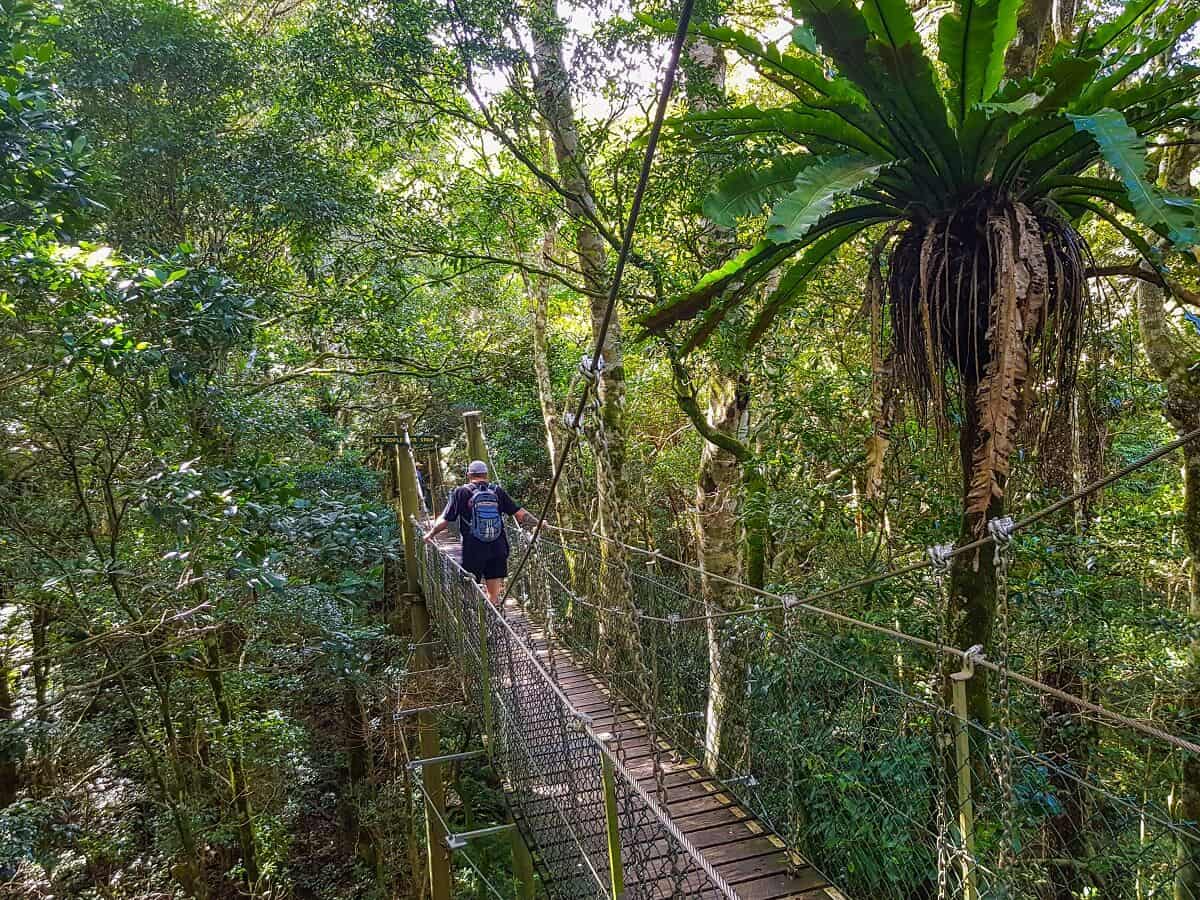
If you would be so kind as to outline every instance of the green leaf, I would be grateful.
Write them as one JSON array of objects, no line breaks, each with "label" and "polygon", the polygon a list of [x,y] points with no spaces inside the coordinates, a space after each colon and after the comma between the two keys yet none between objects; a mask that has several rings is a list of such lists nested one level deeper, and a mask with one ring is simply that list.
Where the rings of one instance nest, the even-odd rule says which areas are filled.
[{"label": "green leaf", "polygon": [[645,334],[661,333],[675,323],[692,318],[708,307],[712,299],[738,281],[752,276],[757,269],[764,269],[764,273],[794,252],[794,248],[764,240],[703,277],[684,295],[674,298],[643,316],[638,320]]},{"label": "green leaf", "polygon": [[798,261],[791,266],[781,279],[778,286],[767,299],[763,309],[755,320],[747,339],[747,347],[753,347],[765,334],[777,317],[796,296],[814,273],[833,253],[859,233],[880,220],[872,217],[865,217],[860,221],[852,222],[831,231],[808,246]]},{"label": "green leaf", "polygon": [[764,44],[752,36],[732,28],[697,23],[690,29],[714,42],[735,49],[767,76],[782,76],[793,83],[789,88],[802,99],[811,99],[812,95],[862,104],[863,100],[861,92],[853,83],[843,78],[831,77],[819,61],[806,55],[783,53],[774,45]]},{"label": "green leaf", "polygon": [[815,36],[810,28],[802,25],[798,25],[794,27],[791,35],[792,43],[796,46],[813,54],[818,54],[818,50]]},{"label": "green leaf", "polygon": [[1016,34],[1019,0],[959,0],[956,10],[943,16],[939,23],[938,41],[940,58],[949,72],[953,86],[950,105],[958,123],[964,123],[972,107],[988,100],[994,95],[1003,77],[1005,51]]},{"label": "green leaf", "polygon": [[1194,201],[1163,195],[1147,177],[1147,151],[1143,140],[1117,110],[1105,109],[1091,115],[1068,115],[1077,131],[1089,134],[1096,143],[1105,161],[1115,170],[1125,187],[1137,218],[1150,227],[1163,230],[1180,249],[1186,249],[1197,244],[1197,208]]},{"label": "green leaf", "polygon": [[949,125],[948,112],[929,59],[925,55],[911,15],[903,0],[867,0],[861,12],[853,0],[793,0],[793,12],[812,28],[822,49],[832,58],[839,70],[863,92],[891,141],[912,158],[929,191],[953,185],[961,167],[958,144]]},{"label": "green leaf", "polygon": [[881,164],[868,158],[855,155],[844,155],[823,160],[802,170],[795,179],[795,188],[775,206],[768,221],[767,236],[778,244],[802,238],[812,225],[829,212],[835,199],[858,188],[879,170]]},{"label": "green leaf", "polygon": [[826,108],[812,108],[800,105],[776,109],[761,109],[754,105],[720,110],[693,113],[671,122],[679,132],[699,141],[714,137],[745,137],[761,134],[778,134],[815,152],[822,147],[835,148],[833,152],[853,151],[885,161],[894,159],[895,155],[887,144],[887,138],[870,122],[866,113],[852,104],[831,101]]},{"label": "green leaf", "polygon": [[805,166],[812,165],[816,158],[808,155],[794,155],[775,159],[767,166],[754,169],[739,169],[721,181],[715,192],[707,197],[703,204],[703,211],[708,218],[719,225],[734,227],[738,218],[760,213],[763,208],[788,192],[793,185],[797,175]]},{"label": "green leaf", "polygon": [[1117,19],[1100,27],[1084,41],[1081,51],[1086,54],[1099,53],[1115,42],[1131,34],[1134,25],[1146,15],[1154,11],[1162,4],[1163,0],[1131,0]]}]

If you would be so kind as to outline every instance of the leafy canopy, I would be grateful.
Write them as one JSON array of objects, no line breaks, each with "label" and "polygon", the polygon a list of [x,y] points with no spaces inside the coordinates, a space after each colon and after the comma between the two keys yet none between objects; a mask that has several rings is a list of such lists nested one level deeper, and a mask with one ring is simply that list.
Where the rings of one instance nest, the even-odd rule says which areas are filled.
[{"label": "leafy canopy", "polygon": [[[733,137],[757,143],[759,163],[730,173],[704,205],[705,214],[724,227],[770,208],[763,242],[642,318],[646,331],[659,334],[678,322],[701,317],[684,339],[684,350],[694,349],[779,264],[798,256],[764,305],[749,335],[756,342],[826,258],[869,226],[887,222],[923,227],[987,198],[1020,204],[1073,222],[1089,213],[1131,216],[1181,251],[1200,240],[1196,202],[1160,193],[1147,173],[1146,140],[1196,119],[1200,74],[1193,65],[1148,66],[1200,20],[1200,6],[1181,12],[1159,0],[1132,0],[1114,20],[1057,45],[1049,58],[1026,79],[1004,80],[1004,55],[1017,29],[1018,0],[957,0],[938,25],[936,59],[927,53],[905,0],[792,0],[793,14],[804,22],[786,52],[726,26],[696,25],[693,31],[736,52],[793,99],[776,109],[747,106],[692,114],[674,124],[696,141]],[[1090,175],[1101,160],[1115,175]]]}]

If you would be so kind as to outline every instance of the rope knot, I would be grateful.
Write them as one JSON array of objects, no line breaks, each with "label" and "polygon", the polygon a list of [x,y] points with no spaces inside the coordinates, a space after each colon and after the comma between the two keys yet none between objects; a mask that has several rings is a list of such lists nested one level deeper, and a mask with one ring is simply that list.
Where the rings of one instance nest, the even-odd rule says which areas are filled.
[{"label": "rope knot", "polygon": [[562,414],[565,427],[580,436],[584,436],[583,421],[583,415],[577,417],[572,411],[566,411]]},{"label": "rope knot", "polygon": [[1015,528],[1014,520],[1008,516],[989,520],[987,524],[988,531],[998,549],[1006,549],[1011,545]]},{"label": "rope knot", "polygon": [[973,676],[976,664],[981,661],[986,659],[982,644],[975,644],[962,653],[962,674],[968,678]]},{"label": "rope knot", "polygon": [[587,354],[583,355],[579,364],[579,369],[580,373],[589,384],[594,385],[599,377],[605,370],[605,362],[602,355],[595,358]]},{"label": "rope knot", "polygon": [[954,545],[950,543],[934,545],[928,548],[927,553],[931,566],[936,574],[940,576],[948,574],[950,569],[950,563],[954,550]]},{"label": "rope knot", "polygon": [[1016,526],[1011,516],[988,520],[987,528],[994,544],[994,564],[998,567],[1003,567],[1006,559],[1005,553],[1012,544],[1012,537]]}]

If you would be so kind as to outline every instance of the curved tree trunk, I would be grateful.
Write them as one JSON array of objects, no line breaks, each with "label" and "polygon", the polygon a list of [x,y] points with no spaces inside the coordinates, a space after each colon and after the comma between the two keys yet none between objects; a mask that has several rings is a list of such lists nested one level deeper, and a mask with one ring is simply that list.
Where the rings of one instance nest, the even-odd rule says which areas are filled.
[{"label": "curved tree trunk", "polygon": [[[739,550],[738,497],[741,479],[739,460],[734,454],[706,440],[703,446],[697,484],[695,517],[698,558],[702,569],[701,589],[706,611],[720,611],[736,608],[740,602],[740,590],[723,580],[710,577],[716,575],[735,580],[740,577],[741,563]],[[705,765],[715,773],[723,744],[736,727],[731,720],[744,701],[744,671],[736,640],[730,640],[726,619],[709,619],[707,623],[709,667],[709,694],[706,714]],[[738,389],[738,381],[719,374],[710,380],[707,419],[710,429],[734,439],[749,397]]]}]

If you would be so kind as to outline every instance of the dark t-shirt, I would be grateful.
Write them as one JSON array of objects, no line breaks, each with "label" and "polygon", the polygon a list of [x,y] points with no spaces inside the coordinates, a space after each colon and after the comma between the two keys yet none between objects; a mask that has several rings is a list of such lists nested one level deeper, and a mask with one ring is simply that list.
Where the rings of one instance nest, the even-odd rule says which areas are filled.
[{"label": "dark t-shirt", "polygon": [[[462,539],[462,546],[464,566],[470,561],[481,562],[498,557],[507,557],[510,551],[506,535],[502,534],[498,539],[490,543],[478,541],[470,532],[471,515],[470,500],[476,490],[473,486],[465,485],[457,488],[452,492],[442,516],[447,521],[457,521]],[[500,486],[493,483],[492,487],[497,497],[501,513],[514,516],[520,508]]]}]

